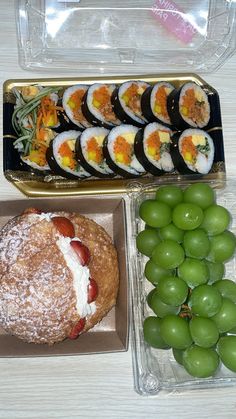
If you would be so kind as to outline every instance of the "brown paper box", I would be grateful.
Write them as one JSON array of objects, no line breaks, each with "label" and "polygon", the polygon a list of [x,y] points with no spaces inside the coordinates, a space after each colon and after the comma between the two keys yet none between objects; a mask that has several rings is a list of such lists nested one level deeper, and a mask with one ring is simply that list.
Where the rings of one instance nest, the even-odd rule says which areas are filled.
[{"label": "brown paper box", "polygon": [[98,198],[69,197],[67,198],[27,199],[16,201],[2,201],[0,207],[0,228],[11,218],[19,214],[25,209],[29,207],[35,207],[45,211],[51,212],[61,210],[76,212],[89,217],[105,228],[107,232],[112,238],[118,254],[120,281],[119,291],[116,305],[102,321],[87,333],[83,334],[76,340],[71,340],[67,339],[60,343],[50,346],[43,344],[28,344],[13,336],[7,335],[1,328],[0,333],[0,357],[48,356],[99,353],[127,350],[128,344],[128,278],[126,254],[125,204],[123,198],[106,198],[102,197]]}]

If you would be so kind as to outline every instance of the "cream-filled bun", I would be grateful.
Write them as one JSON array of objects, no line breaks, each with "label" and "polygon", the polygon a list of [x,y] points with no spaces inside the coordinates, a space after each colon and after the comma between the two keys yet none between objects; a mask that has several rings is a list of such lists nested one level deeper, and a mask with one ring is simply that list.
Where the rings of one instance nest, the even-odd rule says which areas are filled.
[{"label": "cream-filled bun", "polygon": [[10,220],[2,229],[0,235],[0,323],[7,333],[14,335],[27,342],[52,344],[68,338],[75,339],[81,333],[85,332],[101,320],[115,304],[119,280],[117,255],[111,239],[104,229],[92,220],[75,213],[60,212],[56,213],[44,213],[35,209],[30,209]]}]

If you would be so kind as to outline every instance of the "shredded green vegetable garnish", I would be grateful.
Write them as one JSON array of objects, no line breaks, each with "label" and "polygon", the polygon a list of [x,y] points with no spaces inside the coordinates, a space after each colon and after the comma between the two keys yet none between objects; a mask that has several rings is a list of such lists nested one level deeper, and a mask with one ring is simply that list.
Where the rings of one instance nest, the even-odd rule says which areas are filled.
[{"label": "shredded green vegetable garnish", "polygon": [[12,125],[18,136],[18,139],[14,142],[14,146],[25,156],[30,152],[32,142],[35,137],[37,121],[37,111],[43,97],[47,96],[53,93],[58,93],[61,88],[57,87],[44,87],[34,98],[27,102],[24,99],[21,93],[16,89],[14,89],[14,93],[16,97],[16,104],[15,109],[12,116]]}]

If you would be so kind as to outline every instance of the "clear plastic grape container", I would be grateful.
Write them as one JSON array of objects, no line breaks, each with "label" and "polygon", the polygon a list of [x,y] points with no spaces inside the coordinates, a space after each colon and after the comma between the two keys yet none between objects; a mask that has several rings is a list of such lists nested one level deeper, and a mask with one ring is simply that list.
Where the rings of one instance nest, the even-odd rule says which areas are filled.
[{"label": "clear plastic grape container", "polygon": [[[136,245],[136,238],[139,232],[145,228],[145,224],[139,215],[139,210],[141,203],[147,199],[154,198],[156,190],[162,185],[176,185],[184,189],[189,185],[198,182],[208,183],[215,191],[216,199],[216,203],[223,206],[229,210],[232,217],[229,230],[236,234],[236,179],[231,179],[195,178],[192,179],[176,176],[175,180],[164,177],[159,179],[154,183],[144,186],[136,182],[131,185],[130,192],[130,241],[129,253],[130,263],[130,268],[132,308],[132,314],[131,333],[134,381],[134,387],[137,393],[148,396],[155,396],[162,392],[182,392],[188,390],[210,388],[227,386],[236,384],[236,374],[227,368],[221,363],[214,375],[207,378],[196,378],[187,373],[183,366],[177,363],[173,356],[172,349],[157,349],[150,346],[144,341],[143,324],[146,317],[155,315],[147,303],[147,295],[155,286],[146,279],[144,273],[145,265],[149,258],[138,252]],[[231,280],[236,281],[236,272],[235,257],[232,257],[229,261],[225,263],[225,273],[223,277]]]},{"label": "clear plastic grape container", "polygon": [[20,65],[25,69],[30,70],[74,71],[78,74],[150,74],[158,72],[209,72],[218,69],[235,50],[236,42],[236,24],[235,13],[236,9],[234,0],[174,0],[122,0],[118,1],[110,0],[15,0],[16,17]]}]

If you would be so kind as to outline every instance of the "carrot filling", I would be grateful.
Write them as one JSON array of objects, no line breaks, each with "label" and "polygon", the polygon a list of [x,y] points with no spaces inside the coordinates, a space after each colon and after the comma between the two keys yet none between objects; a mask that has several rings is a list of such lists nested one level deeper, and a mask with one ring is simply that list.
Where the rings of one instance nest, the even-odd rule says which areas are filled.
[{"label": "carrot filling", "polygon": [[170,140],[170,133],[167,131],[158,131],[156,130],[151,133],[146,142],[147,150],[147,154],[154,160],[158,161],[161,157],[163,152],[169,152]]},{"label": "carrot filling", "polygon": [[57,113],[63,109],[57,105],[56,107],[55,101],[52,100],[50,96],[46,96],[41,99],[39,108],[37,114],[35,132],[35,137],[32,142],[31,147],[29,154],[24,157],[25,160],[28,160],[36,164],[41,167],[47,165],[46,152],[51,140],[53,139],[55,135],[51,128],[58,124],[58,117]]},{"label": "carrot filling", "polygon": [[111,102],[111,94],[109,90],[106,86],[101,86],[101,87],[94,91],[93,94],[93,100],[92,102],[94,107],[99,110],[99,111],[105,119],[109,121],[114,122],[116,121],[116,117],[113,111],[112,105]]},{"label": "carrot filling", "polygon": [[128,165],[131,163],[133,151],[133,145],[128,142],[127,142],[125,138],[121,136],[118,136],[115,141],[114,144],[114,149],[113,147],[116,162],[119,163],[123,164]]},{"label": "carrot filling", "polygon": [[97,138],[92,137],[87,143],[87,151],[88,159],[93,161],[98,164],[101,164],[103,160],[103,156],[102,149],[99,145],[96,139]]},{"label": "carrot filling", "polygon": [[195,164],[197,155],[198,153],[197,147],[193,144],[192,140],[192,136],[188,136],[183,139],[181,147],[181,153],[185,161],[191,164]]},{"label": "carrot filling", "polygon": [[146,89],[145,85],[140,86],[140,85],[133,83],[132,83],[125,92],[122,96],[122,98],[124,101],[126,106],[130,108],[135,114],[140,115],[141,115],[141,97],[143,93]]},{"label": "carrot filling", "polygon": [[80,122],[82,122],[84,119],[81,108],[82,101],[84,94],[84,90],[82,89],[78,89],[70,96],[67,102],[67,103],[71,110],[73,114],[74,119]]},{"label": "carrot filling", "polygon": [[147,145],[148,153],[154,160],[159,160],[160,158],[160,153],[161,143],[158,132],[156,131],[154,131],[149,137],[147,141]]},{"label": "carrot filling", "polygon": [[41,123],[44,127],[48,127],[48,128],[56,126],[58,123],[58,116],[57,111],[62,111],[63,109],[55,104],[55,103],[51,98],[50,96],[46,96],[41,99],[40,109],[39,107],[37,122],[37,127],[39,127]]},{"label": "carrot filling", "polygon": [[68,140],[63,143],[60,146],[58,150],[58,153],[60,157],[61,163],[63,167],[68,168],[72,170],[76,170],[78,168],[78,164],[75,158],[75,141],[73,140]]},{"label": "carrot filling", "polygon": [[158,114],[167,120],[170,121],[170,120],[167,109],[167,97],[171,90],[171,89],[162,85],[157,89],[155,97],[155,101],[154,110],[156,114]]},{"label": "carrot filling", "polygon": [[205,122],[208,115],[208,112],[206,104],[204,97],[192,88],[189,88],[185,93],[182,98],[182,102],[180,108],[182,115],[192,120],[197,124],[200,124]]}]

